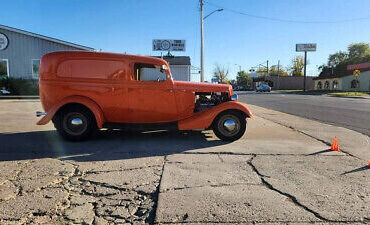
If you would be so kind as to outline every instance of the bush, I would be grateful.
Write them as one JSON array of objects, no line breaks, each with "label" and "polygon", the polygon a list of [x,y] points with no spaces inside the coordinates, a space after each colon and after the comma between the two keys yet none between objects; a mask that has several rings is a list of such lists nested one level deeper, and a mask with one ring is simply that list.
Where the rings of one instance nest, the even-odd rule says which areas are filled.
[{"label": "bush", "polygon": [[39,94],[38,83],[36,80],[17,78],[10,78],[6,76],[2,76],[0,80],[0,88],[4,88],[9,91],[10,91],[11,95],[37,95]]}]

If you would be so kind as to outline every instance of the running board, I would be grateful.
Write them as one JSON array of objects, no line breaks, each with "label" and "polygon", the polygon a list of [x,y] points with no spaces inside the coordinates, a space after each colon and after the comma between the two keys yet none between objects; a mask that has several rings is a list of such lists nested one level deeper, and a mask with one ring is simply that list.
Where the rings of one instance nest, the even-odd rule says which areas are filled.
[{"label": "running board", "polygon": [[169,123],[148,123],[144,124],[128,123],[104,123],[103,128],[112,129],[130,130],[137,131],[145,131],[164,130],[178,130],[178,123],[176,122],[173,122]]}]

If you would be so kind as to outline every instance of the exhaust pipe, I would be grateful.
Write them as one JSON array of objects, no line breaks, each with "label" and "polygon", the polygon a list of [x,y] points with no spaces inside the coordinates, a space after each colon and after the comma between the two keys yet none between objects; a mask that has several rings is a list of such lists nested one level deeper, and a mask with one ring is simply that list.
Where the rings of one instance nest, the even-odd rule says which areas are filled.
[{"label": "exhaust pipe", "polygon": [[41,112],[37,111],[36,114],[37,117],[43,116],[47,115],[47,112]]}]

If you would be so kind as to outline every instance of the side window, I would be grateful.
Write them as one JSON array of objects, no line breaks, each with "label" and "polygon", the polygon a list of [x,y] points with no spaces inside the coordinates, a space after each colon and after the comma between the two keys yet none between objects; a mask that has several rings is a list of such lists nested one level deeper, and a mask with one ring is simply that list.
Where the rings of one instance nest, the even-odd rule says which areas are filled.
[{"label": "side window", "polygon": [[32,59],[32,76],[34,79],[38,79],[39,77],[39,72],[40,60],[38,59]]},{"label": "side window", "polygon": [[166,79],[166,72],[162,67],[157,65],[149,64],[136,63],[134,66],[134,80],[141,81],[158,81],[158,82],[167,80]]}]

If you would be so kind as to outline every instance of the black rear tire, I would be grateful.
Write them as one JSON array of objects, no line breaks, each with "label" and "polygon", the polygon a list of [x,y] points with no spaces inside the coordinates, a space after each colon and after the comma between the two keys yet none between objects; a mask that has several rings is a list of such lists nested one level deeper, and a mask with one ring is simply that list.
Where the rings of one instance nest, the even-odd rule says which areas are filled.
[{"label": "black rear tire", "polygon": [[244,134],[246,130],[246,118],[244,114],[240,112],[233,110],[230,110],[223,112],[218,115],[213,122],[212,127],[213,130],[216,136],[222,140],[231,142],[240,139]]},{"label": "black rear tire", "polygon": [[82,141],[86,140],[92,136],[96,132],[97,128],[95,117],[91,111],[85,107],[78,105],[71,105],[73,106],[68,106],[60,111],[54,116],[53,121],[55,127],[60,135],[65,139],[71,141]]}]

